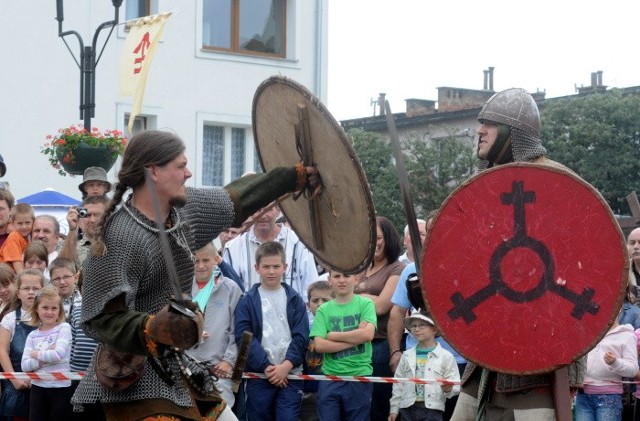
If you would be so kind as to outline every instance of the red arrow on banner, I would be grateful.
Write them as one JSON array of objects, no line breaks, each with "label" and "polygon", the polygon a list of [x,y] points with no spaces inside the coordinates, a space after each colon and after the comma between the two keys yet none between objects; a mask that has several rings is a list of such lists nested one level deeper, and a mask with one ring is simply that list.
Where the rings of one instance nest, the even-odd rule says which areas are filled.
[{"label": "red arrow on banner", "polygon": [[146,50],[150,47],[151,44],[150,39],[149,32],[145,32],[140,42],[134,50],[134,54],[140,54],[140,56],[134,60],[134,63],[140,67],[134,67],[134,75],[140,72],[142,68],[141,64],[144,60],[146,56],[145,54]]}]

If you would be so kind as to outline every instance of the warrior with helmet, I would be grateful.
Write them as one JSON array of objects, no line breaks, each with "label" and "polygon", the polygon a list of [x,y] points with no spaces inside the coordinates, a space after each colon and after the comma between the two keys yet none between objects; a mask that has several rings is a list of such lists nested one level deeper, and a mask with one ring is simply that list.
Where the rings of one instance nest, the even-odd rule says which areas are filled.
[{"label": "warrior with helmet", "polygon": [[[555,420],[553,389],[553,373],[529,375],[517,375],[496,373],[469,362],[461,379],[462,390],[452,417],[453,421],[472,421],[478,419],[510,419],[512,410],[514,420]],[[570,172],[572,171],[556,162],[545,157],[546,151],[539,138],[540,119],[537,105],[532,96],[523,89],[513,88],[495,94],[487,102],[478,115],[478,120],[481,124],[477,131],[479,136],[477,153],[478,158],[486,162],[486,168],[513,162],[528,162],[551,166]],[[569,383],[573,386],[581,385],[584,377],[585,362],[583,358],[569,365]]]}]

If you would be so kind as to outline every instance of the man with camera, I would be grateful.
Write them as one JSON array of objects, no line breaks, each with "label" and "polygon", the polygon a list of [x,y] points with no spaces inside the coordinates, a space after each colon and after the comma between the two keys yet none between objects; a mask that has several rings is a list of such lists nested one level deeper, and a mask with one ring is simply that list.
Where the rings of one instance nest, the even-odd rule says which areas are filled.
[{"label": "man with camera", "polygon": [[[98,233],[98,225],[108,203],[109,199],[105,196],[88,196],[83,199],[82,207],[71,207],[68,212],[66,217],[69,228],[68,234],[59,253],[59,257],[65,257],[75,261],[78,268],[81,268],[84,261],[89,254],[91,244]],[[83,233],[82,239],[78,240],[78,229],[81,229]]]}]

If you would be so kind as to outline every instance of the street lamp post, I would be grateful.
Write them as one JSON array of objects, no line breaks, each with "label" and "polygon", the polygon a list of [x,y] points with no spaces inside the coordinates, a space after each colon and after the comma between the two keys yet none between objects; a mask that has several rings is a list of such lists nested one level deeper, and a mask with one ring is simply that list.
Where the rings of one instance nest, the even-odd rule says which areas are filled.
[{"label": "street lamp post", "polygon": [[[105,47],[115,27],[119,22],[119,8],[122,4],[122,0],[111,0],[115,10],[113,20],[105,22],[99,25],[94,34],[91,46],[85,46],[82,38],[78,32],[73,30],[65,31],[62,30],[62,23],[64,19],[63,6],[63,0],[56,0],[56,6],[57,12],[56,19],[58,22],[58,36],[62,39],[77,65],[80,70],[80,119],[84,119],[84,127],[87,131],[91,131],[91,118],[95,116],[95,69],[101,57]],[[80,48],[80,61],[71,49],[65,38],[68,35],[74,35],[78,40]],[[107,28],[111,28],[103,44],[99,54],[96,59],[96,46],[99,34],[102,30]]]}]

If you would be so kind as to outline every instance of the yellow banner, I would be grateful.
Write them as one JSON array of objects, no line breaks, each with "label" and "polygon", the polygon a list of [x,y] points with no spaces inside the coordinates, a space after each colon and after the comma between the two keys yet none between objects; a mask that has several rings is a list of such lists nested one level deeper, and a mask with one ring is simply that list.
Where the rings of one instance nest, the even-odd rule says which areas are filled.
[{"label": "yellow banner", "polygon": [[132,107],[127,130],[131,133],[135,117],[140,114],[149,70],[166,22],[172,13],[164,13],[139,19],[129,25],[129,33],[125,41],[120,68],[120,86],[119,95],[124,96],[132,96]]}]

